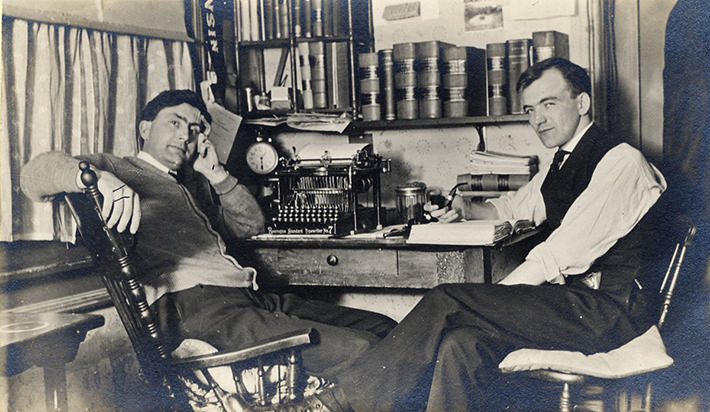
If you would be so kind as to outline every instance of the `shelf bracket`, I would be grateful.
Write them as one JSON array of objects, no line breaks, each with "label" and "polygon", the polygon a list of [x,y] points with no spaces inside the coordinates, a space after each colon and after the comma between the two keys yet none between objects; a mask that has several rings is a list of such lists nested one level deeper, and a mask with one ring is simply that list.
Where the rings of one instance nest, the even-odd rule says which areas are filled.
[{"label": "shelf bracket", "polygon": [[474,125],[475,129],[478,135],[479,141],[477,146],[477,150],[480,151],[485,151],[486,149],[485,145],[486,147],[484,136],[484,125]]}]

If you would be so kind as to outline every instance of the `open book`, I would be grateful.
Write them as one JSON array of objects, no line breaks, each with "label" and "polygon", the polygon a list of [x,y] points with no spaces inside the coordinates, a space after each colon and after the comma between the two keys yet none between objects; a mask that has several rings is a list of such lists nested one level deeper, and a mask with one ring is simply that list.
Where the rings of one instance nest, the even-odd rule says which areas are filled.
[{"label": "open book", "polygon": [[416,225],[412,225],[407,243],[412,244],[470,245],[490,245],[505,239],[515,234],[529,231],[535,228],[534,223],[528,220],[518,220],[514,221],[502,220],[469,220],[450,223],[433,223]]}]

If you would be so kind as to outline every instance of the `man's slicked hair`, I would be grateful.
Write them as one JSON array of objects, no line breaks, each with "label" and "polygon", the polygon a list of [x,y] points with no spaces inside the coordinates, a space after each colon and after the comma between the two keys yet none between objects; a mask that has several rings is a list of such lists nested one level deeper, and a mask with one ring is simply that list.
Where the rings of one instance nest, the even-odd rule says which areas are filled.
[{"label": "man's slicked hair", "polygon": [[591,96],[591,80],[585,69],[577,65],[566,59],[553,57],[541,61],[529,67],[526,71],[521,74],[516,86],[516,90],[520,93],[531,84],[542,76],[547,71],[551,69],[557,69],[568,83],[571,89],[572,97],[575,97],[584,92]]},{"label": "man's slicked hair", "polygon": [[140,121],[153,121],[161,110],[168,107],[174,107],[186,103],[198,109],[207,121],[210,123],[212,119],[203,100],[199,94],[190,90],[185,89],[181,90],[167,90],[162,92],[145,105],[141,113]]}]

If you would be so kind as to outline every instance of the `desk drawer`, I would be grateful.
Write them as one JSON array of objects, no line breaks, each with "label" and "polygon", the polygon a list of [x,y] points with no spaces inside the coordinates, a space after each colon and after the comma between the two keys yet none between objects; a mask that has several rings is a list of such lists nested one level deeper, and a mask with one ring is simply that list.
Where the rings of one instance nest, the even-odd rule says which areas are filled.
[{"label": "desk drawer", "polygon": [[397,250],[370,249],[366,250],[334,248],[305,249],[297,248],[280,249],[270,248],[259,248],[254,251],[262,269],[267,271],[264,275],[294,285],[345,286],[380,287],[390,285],[397,276]]}]

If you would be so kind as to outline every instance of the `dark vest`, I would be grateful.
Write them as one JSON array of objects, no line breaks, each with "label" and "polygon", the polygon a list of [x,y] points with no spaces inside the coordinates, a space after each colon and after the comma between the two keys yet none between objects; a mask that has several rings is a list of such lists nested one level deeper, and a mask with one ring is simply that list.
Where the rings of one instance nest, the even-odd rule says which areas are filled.
[{"label": "dark vest", "polygon": [[[542,185],[541,190],[546,209],[548,234],[560,226],[563,218],[572,204],[587,187],[597,165],[607,152],[622,142],[606,133],[593,124],[579,142],[567,159],[559,172],[550,171]],[[631,289],[632,283],[639,270],[642,259],[642,241],[646,226],[644,219],[628,234],[619,240],[609,251],[594,262],[588,272],[602,272],[600,289],[617,292],[627,296]],[[571,276],[566,279],[573,283],[581,278],[581,276]]]}]

